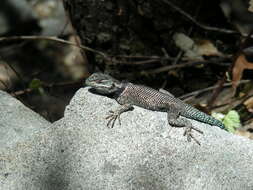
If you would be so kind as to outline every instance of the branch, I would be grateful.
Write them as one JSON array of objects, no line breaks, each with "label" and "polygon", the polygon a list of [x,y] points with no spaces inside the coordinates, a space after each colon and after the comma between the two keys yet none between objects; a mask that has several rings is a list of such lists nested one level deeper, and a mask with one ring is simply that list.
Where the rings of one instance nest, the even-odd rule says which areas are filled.
[{"label": "branch", "polygon": [[[206,61],[202,60],[204,61],[191,61],[184,63],[173,65],[164,66],[159,68],[145,71],[143,71],[140,73],[144,75],[149,74],[155,74],[169,71],[170,70],[181,68],[192,66],[196,66],[196,65],[212,63],[215,64],[217,63],[217,59],[216,61]],[[221,63],[218,64],[221,65]]]},{"label": "branch", "polygon": [[[164,3],[168,5],[176,11],[183,15],[185,17],[193,23],[199,27],[206,30],[218,32],[222,33],[233,34],[240,34],[239,32],[232,30],[220,28],[208,26],[201,23],[194,19],[191,15],[187,13],[177,6],[171,2],[167,0],[162,0]],[[246,36],[244,33],[243,36]]]},{"label": "branch", "polygon": [[64,44],[72,45],[88,51],[95,53],[100,55],[107,60],[110,60],[109,56],[106,54],[102,52],[89,47],[83,45],[79,45],[73,42],[67,41],[66,40],[55,37],[49,36],[12,36],[10,37],[0,37],[0,42],[8,41],[19,40],[49,40],[58,42]]},{"label": "branch", "polygon": [[[216,85],[202,89],[186,94],[179,97],[177,98],[181,99],[185,99],[189,97],[193,97],[197,96],[202,93],[213,90],[214,89],[218,87],[218,85]],[[232,86],[232,82],[227,82],[229,83],[225,83],[223,86],[223,87],[227,87]],[[247,83],[251,81],[249,80],[241,80],[240,83],[241,84]]]}]

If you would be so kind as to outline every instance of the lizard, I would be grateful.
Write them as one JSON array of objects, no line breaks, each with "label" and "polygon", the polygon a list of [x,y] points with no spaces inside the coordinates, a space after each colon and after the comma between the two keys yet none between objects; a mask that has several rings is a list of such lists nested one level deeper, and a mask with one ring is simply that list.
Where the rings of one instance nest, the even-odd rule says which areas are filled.
[{"label": "lizard", "polygon": [[122,113],[133,110],[135,106],[141,107],[149,110],[161,112],[167,112],[167,116],[168,122],[172,127],[185,127],[184,136],[186,136],[188,141],[194,140],[197,144],[201,145],[196,138],[192,134],[192,129],[202,134],[204,133],[192,125],[190,121],[185,118],[191,119],[224,129],[225,128],[222,122],[203,112],[202,112],[188,104],[185,103],[168,92],[164,90],[160,91],[154,89],[143,85],[139,85],[135,84],[125,81],[120,81],[114,78],[109,75],[102,73],[94,73],[88,77],[85,81],[86,86],[90,86],[92,91],[101,95],[108,96],[116,100],[121,106],[114,111],[110,110],[109,115],[105,118],[108,119],[107,127],[113,128],[114,124],[117,119],[119,120],[119,124],[121,125],[120,116]]}]

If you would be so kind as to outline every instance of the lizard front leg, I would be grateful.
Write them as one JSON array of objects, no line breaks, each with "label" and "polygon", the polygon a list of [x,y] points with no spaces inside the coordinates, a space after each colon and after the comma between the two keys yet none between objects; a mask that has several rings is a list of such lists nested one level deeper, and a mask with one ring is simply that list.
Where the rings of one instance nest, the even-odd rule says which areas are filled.
[{"label": "lizard front leg", "polygon": [[131,111],[135,108],[130,104],[125,104],[123,105],[114,111],[110,110],[109,113],[109,115],[105,118],[108,119],[107,127],[112,128],[113,128],[116,120],[118,117],[119,123],[121,126],[120,115],[123,113],[129,111]]},{"label": "lizard front leg", "polygon": [[199,142],[192,134],[192,129],[202,134],[203,134],[203,132],[196,128],[192,126],[191,122],[184,118],[179,118],[180,114],[180,112],[175,109],[171,109],[167,111],[168,115],[168,123],[173,127],[186,127],[185,131],[184,132],[184,136],[186,136],[188,141],[190,142],[192,138],[197,144],[201,145],[200,144]]}]

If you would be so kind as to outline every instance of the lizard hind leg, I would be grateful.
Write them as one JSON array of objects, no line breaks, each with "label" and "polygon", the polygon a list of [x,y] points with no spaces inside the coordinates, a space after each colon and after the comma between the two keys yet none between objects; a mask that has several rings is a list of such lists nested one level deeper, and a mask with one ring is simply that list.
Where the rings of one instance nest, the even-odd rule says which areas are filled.
[{"label": "lizard hind leg", "polygon": [[179,128],[185,127],[184,136],[186,136],[189,143],[190,142],[192,138],[196,143],[200,145],[199,141],[192,135],[192,130],[194,130],[201,134],[203,134],[204,133],[200,130],[192,126],[191,122],[184,118],[180,118],[179,115],[180,115],[179,112],[175,111],[177,109],[171,109],[167,112],[168,114],[168,123],[173,127],[181,127]]}]

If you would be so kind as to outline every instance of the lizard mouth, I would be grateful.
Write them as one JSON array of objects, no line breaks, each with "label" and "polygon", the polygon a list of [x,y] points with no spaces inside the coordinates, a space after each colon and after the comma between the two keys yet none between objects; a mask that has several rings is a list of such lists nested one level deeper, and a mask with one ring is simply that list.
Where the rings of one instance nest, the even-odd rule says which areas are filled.
[{"label": "lizard mouth", "polygon": [[97,86],[101,85],[101,81],[103,80],[94,80],[92,81],[86,80],[85,84],[88,86],[94,87]]},{"label": "lizard mouth", "polygon": [[85,83],[87,86],[94,87],[96,83],[96,81],[90,81],[86,80]]}]

